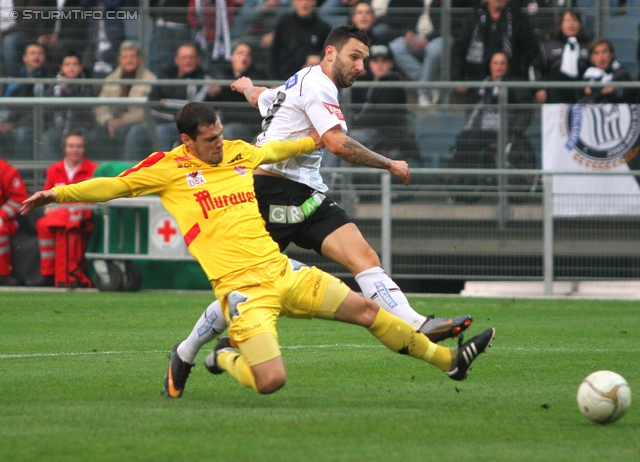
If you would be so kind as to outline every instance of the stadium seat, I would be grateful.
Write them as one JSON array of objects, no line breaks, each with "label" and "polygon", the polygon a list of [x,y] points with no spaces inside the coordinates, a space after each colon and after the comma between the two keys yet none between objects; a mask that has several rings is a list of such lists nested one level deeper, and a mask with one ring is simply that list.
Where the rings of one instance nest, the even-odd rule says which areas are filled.
[{"label": "stadium seat", "polygon": [[617,59],[623,66],[627,68],[633,78],[637,77],[638,73],[638,63],[636,55],[637,49],[637,43],[638,41],[636,36],[616,36],[612,35],[608,37],[614,45]]},{"label": "stadium seat", "polygon": [[425,167],[437,167],[441,166],[443,160],[455,142],[456,137],[465,125],[468,117],[462,113],[439,113],[437,114],[428,114],[416,117],[416,140],[420,150],[420,156]]}]

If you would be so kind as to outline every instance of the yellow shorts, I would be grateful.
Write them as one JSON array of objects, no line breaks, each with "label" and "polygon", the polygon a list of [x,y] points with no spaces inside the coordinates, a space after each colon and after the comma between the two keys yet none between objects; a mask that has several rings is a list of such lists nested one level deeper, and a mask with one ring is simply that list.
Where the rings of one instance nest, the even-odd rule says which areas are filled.
[{"label": "yellow shorts", "polygon": [[[276,322],[279,315],[294,318],[312,318],[333,319],[336,311],[348,295],[350,289],[340,280],[314,267],[306,266],[281,254],[277,259],[237,272],[215,281],[214,290],[229,324],[229,334],[236,346],[243,341],[262,333],[270,333],[277,337]],[[279,348],[276,355],[271,357],[279,356]]]}]

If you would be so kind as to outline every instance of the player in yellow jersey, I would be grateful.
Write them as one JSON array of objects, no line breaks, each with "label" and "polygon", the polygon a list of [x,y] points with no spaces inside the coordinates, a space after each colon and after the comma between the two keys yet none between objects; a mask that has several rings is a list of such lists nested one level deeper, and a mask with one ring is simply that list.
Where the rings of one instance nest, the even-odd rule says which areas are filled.
[{"label": "player in yellow jersey", "polygon": [[[277,162],[315,149],[322,145],[317,135],[294,141],[274,141],[259,147],[240,141],[223,141],[223,126],[212,108],[202,103],[189,103],[181,111],[176,120],[183,144],[171,151],[154,153],[137,165],[114,178],[96,178],[75,185],[55,187],[47,191],[39,191],[23,202],[21,213],[26,214],[36,208],[54,202],[101,202],[121,197],[158,194],[164,205],[177,221],[191,254],[196,258],[211,281],[228,323],[230,337],[222,338],[204,362],[212,373],[228,372],[240,383],[261,393],[273,393],[285,385],[286,373],[277,338],[276,321],[279,316],[302,318],[314,317],[351,323],[365,327],[388,349],[432,363],[456,381],[464,379],[473,360],[488,347],[495,331],[492,327],[456,348],[446,348],[433,343],[409,324],[379,308],[372,300],[358,295],[336,278],[320,270],[290,260],[279,252],[278,247],[267,232],[256,203],[253,185],[253,170],[262,164]],[[180,397],[190,369],[169,369],[165,381],[165,393],[171,397]]]}]

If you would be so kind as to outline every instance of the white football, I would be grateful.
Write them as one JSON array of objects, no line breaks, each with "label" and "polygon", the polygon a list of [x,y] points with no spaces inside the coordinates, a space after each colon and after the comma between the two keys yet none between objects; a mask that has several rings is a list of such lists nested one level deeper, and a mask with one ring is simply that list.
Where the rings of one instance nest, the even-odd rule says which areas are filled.
[{"label": "white football", "polygon": [[605,424],[614,422],[620,419],[627,411],[631,403],[631,391],[625,379],[618,374],[611,371],[597,371],[586,377],[582,382],[578,390],[577,397],[577,402],[580,410],[583,415],[596,423]]}]

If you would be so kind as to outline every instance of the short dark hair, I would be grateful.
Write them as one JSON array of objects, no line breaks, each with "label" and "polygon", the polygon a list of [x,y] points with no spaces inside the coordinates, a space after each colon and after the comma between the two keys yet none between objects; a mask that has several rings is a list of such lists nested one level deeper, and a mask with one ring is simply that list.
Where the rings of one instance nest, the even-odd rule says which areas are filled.
[{"label": "short dark hair", "polygon": [[568,38],[564,36],[561,29],[564,18],[565,15],[569,14],[580,23],[580,29],[576,37],[579,43],[583,43],[587,42],[588,38],[582,19],[581,13],[577,10],[569,8],[562,11],[559,17],[555,32],[555,38],[560,41],[564,42]]},{"label": "short dark hair", "polygon": [[25,47],[23,51],[23,55],[26,54],[28,48],[34,46],[39,47],[45,54],[46,52],[44,46],[39,43],[35,41],[30,41]]},{"label": "short dark hair", "polygon": [[194,42],[188,41],[190,42],[184,42],[179,45],[176,49],[175,54],[176,57],[179,49],[183,47],[193,48],[195,51],[197,56],[201,58],[201,54],[200,47]]},{"label": "short dark hair", "polygon": [[326,47],[330,45],[335,47],[339,53],[345,44],[352,38],[354,38],[369,47],[370,45],[370,40],[366,32],[352,25],[344,25],[333,28],[327,37],[324,44],[321,58],[324,58]]},{"label": "short dark hair", "polygon": [[596,47],[603,44],[607,45],[608,48],[612,55],[615,61],[616,57],[615,51],[613,43],[610,40],[606,39],[598,39],[593,41],[589,44],[588,48],[589,58],[592,55]]},{"label": "short dark hair", "polygon": [[73,136],[80,137],[83,139],[83,143],[86,151],[86,139],[84,133],[79,130],[75,129],[71,129],[64,135],[61,141],[61,147],[64,153],[64,151],[65,150],[67,139]]},{"label": "short dark hair", "polygon": [[218,120],[218,117],[213,107],[201,102],[190,102],[181,109],[176,118],[176,125],[180,134],[185,134],[194,141],[197,137],[200,126],[210,126],[216,124]]},{"label": "short dark hair", "polygon": [[65,52],[60,61],[60,64],[62,64],[66,58],[71,57],[75,57],[77,58],[80,65],[82,65],[82,61],[80,55],[74,50],[70,50],[66,52]]}]

